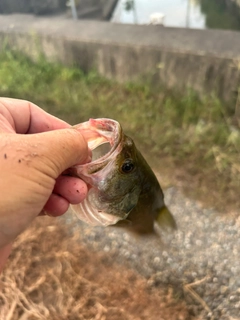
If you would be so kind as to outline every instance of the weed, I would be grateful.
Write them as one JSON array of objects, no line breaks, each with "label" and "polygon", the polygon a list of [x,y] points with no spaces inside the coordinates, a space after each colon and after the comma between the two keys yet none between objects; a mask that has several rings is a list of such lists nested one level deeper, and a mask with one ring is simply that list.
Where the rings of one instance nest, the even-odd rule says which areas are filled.
[{"label": "weed", "polygon": [[[196,185],[197,192],[199,188],[206,189],[210,187],[216,191],[225,192],[216,197],[229,201],[226,192],[229,188],[236,188],[236,200],[240,177],[239,163],[240,139],[240,132],[231,126],[231,115],[225,113],[225,109],[216,97],[211,96],[200,99],[193,91],[188,91],[181,95],[162,88],[153,89],[148,85],[134,83],[120,84],[103,78],[94,72],[87,74],[75,67],[65,67],[55,63],[51,64],[40,58],[38,62],[34,63],[23,55],[7,51],[0,54],[0,95],[31,100],[49,112],[73,124],[87,120],[88,118],[107,117],[116,119],[122,124],[125,132],[132,136],[141,150],[148,150],[147,158],[156,158],[155,164],[157,169],[163,158],[167,159],[167,163],[172,163],[171,170],[181,169],[187,173],[192,172],[193,180],[197,176],[201,183]],[[231,191],[231,200],[235,201],[233,196]],[[204,187],[205,183],[209,187]],[[216,203],[216,199],[212,201]]]}]

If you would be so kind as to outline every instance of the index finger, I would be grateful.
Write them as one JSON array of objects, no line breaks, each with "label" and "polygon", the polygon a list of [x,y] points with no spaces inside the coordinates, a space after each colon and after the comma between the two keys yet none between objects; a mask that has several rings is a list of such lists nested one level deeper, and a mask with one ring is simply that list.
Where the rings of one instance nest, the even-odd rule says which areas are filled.
[{"label": "index finger", "polygon": [[37,133],[59,129],[69,128],[71,126],[69,124],[49,114],[40,108],[36,105],[30,102],[25,100],[6,98],[0,98],[0,116],[2,116],[0,120],[0,129],[8,130],[8,132],[14,132],[22,134],[30,133]]}]

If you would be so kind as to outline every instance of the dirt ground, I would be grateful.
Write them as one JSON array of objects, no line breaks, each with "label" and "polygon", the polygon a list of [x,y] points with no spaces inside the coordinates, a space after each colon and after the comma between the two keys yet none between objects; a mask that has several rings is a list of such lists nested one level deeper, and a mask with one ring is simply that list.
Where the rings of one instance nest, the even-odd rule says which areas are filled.
[{"label": "dirt ground", "polygon": [[169,320],[183,320],[192,319],[184,302],[171,296],[173,290],[169,289],[167,294],[163,290],[150,287],[146,279],[127,267],[115,263],[112,257],[106,253],[99,253],[91,251],[85,246],[79,242],[79,236],[75,234],[69,235],[68,226],[59,223],[58,219],[46,217],[41,217],[22,235],[15,242],[13,251],[6,267],[0,278],[0,319],[13,320],[57,319],[62,320],[88,319],[97,320]]}]

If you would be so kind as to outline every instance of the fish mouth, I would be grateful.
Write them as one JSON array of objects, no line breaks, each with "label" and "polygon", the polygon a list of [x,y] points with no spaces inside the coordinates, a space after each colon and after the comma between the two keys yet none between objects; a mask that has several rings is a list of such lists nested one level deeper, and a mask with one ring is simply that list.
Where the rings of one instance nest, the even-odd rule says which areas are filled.
[{"label": "fish mouth", "polygon": [[[125,219],[125,217],[122,217],[110,214],[104,211],[100,210],[98,210],[92,206],[91,200],[90,200],[88,196],[83,202],[78,205],[71,205],[71,207],[78,218],[83,221],[93,226],[105,226],[114,225],[119,221]],[[90,189],[93,191],[94,193],[94,189]]]},{"label": "fish mouth", "polygon": [[73,127],[78,130],[79,130],[87,142],[88,146],[92,151],[96,149],[100,146],[107,143],[110,145],[110,149],[106,153],[100,157],[86,164],[74,166],[71,169],[71,171],[88,183],[90,182],[87,178],[88,176],[98,172],[102,169],[114,158],[121,152],[122,148],[123,134],[122,129],[120,125],[117,121],[111,119],[103,118],[97,119],[89,119],[89,121],[84,122]]},{"label": "fish mouth", "polygon": [[110,147],[105,154],[101,155],[100,158],[94,159],[89,163],[74,166],[68,170],[68,173],[79,177],[87,183],[90,187],[87,198],[83,202],[78,205],[71,205],[71,207],[79,219],[93,226],[103,225],[104,226],[113,225],[127,217],[128,213],[123,215],[115,215],[105,212],[104,207],[102,211],[93,205],[95,194],[97,198],[98,191],[99,175],[98,173],[110,163],[122,150],[124,136],[120,124],[115,120],[104,118],[97,119],[91,119],[88,121],[79,124],[73,127],[81,132],[88,144],[88,146],[92,151],[97,149],[101,145],[108,143]]},{"label": "fish mouth", "polygon": [[120,125],[117,121],[110,119],[101,118],[97,119],[89,119],[89,121],[84,122],[73,127],[78,130],[79,130],[84,137],[88,144],[88,147],[92,150],[96,149],[100,145],[105,143],[109,143],[111,147],[108,153],[102,157],[102,160],[110,156],[117,148],[119,144],[122,140],[123,133]]}]

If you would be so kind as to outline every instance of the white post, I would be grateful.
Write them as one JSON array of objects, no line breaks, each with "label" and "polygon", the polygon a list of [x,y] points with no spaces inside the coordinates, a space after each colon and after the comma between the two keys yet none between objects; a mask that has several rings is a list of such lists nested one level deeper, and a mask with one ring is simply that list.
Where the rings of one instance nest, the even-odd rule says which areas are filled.
[{"label": "white post", "polygon": [[190,26],[190,13],[191,5],[190,0],[187,0],[187,4],[186,19],[186,28],[189,28]]},{"label": "white post", "polygon": [[138,23],[138,19],[136,6],[136,2],[137,1],[133,0],[133,9],[134,23],[137,24]]},{"label": "white post", "polygon": [[70,4],[72,12],[73,19],[77,20],[78,18],[76,7],[75,2],[75,0],[70,0]]}]

